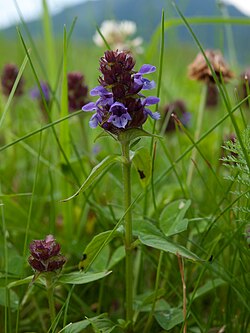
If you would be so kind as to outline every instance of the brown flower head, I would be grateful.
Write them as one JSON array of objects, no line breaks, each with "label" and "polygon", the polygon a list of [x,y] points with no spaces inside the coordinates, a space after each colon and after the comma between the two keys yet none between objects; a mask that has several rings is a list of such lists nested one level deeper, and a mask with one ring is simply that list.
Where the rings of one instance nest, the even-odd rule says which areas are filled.
[{"label": "brown flower head", "polygon": [[[16,65],[12,64],[6,64],[3,69],[2,76],[1,74],[1,79],[2,91],[5,96],[9,96],[19,72],[18,68]],[[16,96],[19,96],[23,94],[24,79],[22,78],[21,78],[18,83],[15,93]]]},{"label": "brown flower head", "polygon": [[162,126],[166,126],[165,131],[166,132],[172,132],[174,131],[176,127],[175,125],[175,121],[171,115],[173,113],[177,116],[181,123],[186,127],[190,121],[191,115],[187,110],[185,102],[181,100],[175,100],[175,101],[169,104],[165,105],[163,112],[164,114],[162,118],[163,119],[162,124]]},{"label": "brown flower head", "polygon": [[[214,79],[205,59],[202,53],[198,53],[194,61],[189,65],[188,69],[188,73],[190,78],[195,80],[202,81],[206,83],[210,82],[215,83]],[[220,51],[218,50],[206,50],[205,52],[206,56],[210,63],[219,81],[221,81],[221,75],[224,81],[224,82],[228,82],[233,76],[233,74],[228,67]]]},{"label": "brown flower head", "polygon": [[[250,68],[247,68],[240,76],[240,85],[239,89],[240,93],[240,97],[243,99],[247,97],[250,92]],[[246,106],[249,106],[249,100],[246,101]]]},{"label": "brown flower head", "polygon": [[88,101],[87,102],[88,88],[84,82],[84,76],[79,72],[71,72],[67,74],[68,84],[68,97],[69,111],[71,112],[76,111],[81,109],[83,105],[85,105]]},{"label": "brown flower head", "polygon": [[31,256],[27,259],[32,268],[39,272],[44,272],[55,271],[59,269],[63,266],[67,259],[60,253],[60,247],[59,243],[57,243],[52,235],[47,235],[44,240],[34,240],[30,245],[30,250]]}]

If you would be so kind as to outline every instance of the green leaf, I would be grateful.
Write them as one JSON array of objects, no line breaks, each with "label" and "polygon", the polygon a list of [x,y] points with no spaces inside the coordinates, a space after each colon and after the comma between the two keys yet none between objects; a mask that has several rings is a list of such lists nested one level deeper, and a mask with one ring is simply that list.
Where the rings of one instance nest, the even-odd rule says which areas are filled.
[{"label": "green leaf", "polygon": [[163,232],[166,236],[169,236],[177,234],[187,229],[188,223],[188,219],[185,219],[184,217],[187,211],[191,204],[191,201],[189,200],[180,199],[173,202],[166,206],[163,210],[160,216],[159,221],[160,227]]},{"label": "green leaf", "polygon": [[133,129],[128,129],[119,133],[118,136],[118,140],[121,142],[129,142],[140,137],[146,136],[151,137],[159,137],[159,136],[152,134],[142,129],[136,128],[131,128]]},{"label": "green leaf", "polygon": [[106,314],[101,314],[101,315],[91,318],[87,318],[84,320],[77,322],[68,324],[68,325],[58,332],[61,333],[81,333],[86,328],[90,325],[92,325],[94,332],[110,333],[111,332],[118,326],[109,319],[108,318]]},{"label": "green leaf", "polygon": [[76,196],[80,194],[78,193],[85,191],[99,176],[103,173],[106,168],[113,164],[117,162],[122,162],[123,160],[123,158],[121,156],[117,155],[112,155],[108,156],[104,159],[97,165],[93,168],[91,172],[85,181],[76,193],[71,196],[70,197],[60,201],[65,202],[70,200]]},{"label": "green leaf", "polygon": [[7,287],[10,288],[18,286],[25,284],[27,284],[31,283],[34,277],[34,275],[27,277],[23,279],[22,279],[9,283]]},{"label": "green leaf", "polygon": [[153,224],[148,221],[133,221],[133,231],[135,235],[137,235],[141,243],[148,246],[158,249],[163,251],[172,253],[176,255],[178,254],[186,258],[197,261],[202,261],[199,257],[183,246],[173,241],[168,237],[167,237]]},{"label": "green leaf", "polygon": [[111,269],[112,268],[125,257],[125,249],[123,245],[122,245],[116,249],[113,254],[109,262],[108,267],[107,269]]},{"label": "green leaf", "polygon": [[95,257],[94,261],[91,265],[91,271],[98,272],[108,270],[108,264],[110,256],[110,249],[109,245],[105,245],[101,250],[99,254]]},{"label": "green leaf", "polygon": [[165,330],[169,330],[176,326],[177,325],[183,322],[183,310],[178,308],[172,308],[168,310],[163,312],[156,312],[154,315],[155,318],[159,325]]},{"label": "green leaf", "polygon": [[58,282],[70,284],[84,284],[95,281],[101,279],[105,277],[111,273],[111,271],[107,271],[103,272],[99,272],[97,273],[89,272],[83,273],[85,272],[74,272],[66,274],[60,275],[58,279]]},{"label": "green leaf", "polygon": [[150,182],[152,170],[152,164],[151,157],[149,151],[145,147],[141,147],[135,151],[132,157],[132,161],[138,173],[139,178],[141,185],[145,188]]},{"label": "green leaf", "polygon": [[[3,306],[8,306],[13,310],[17,310],[18,308],[19,300],[17,295],[14,291],[6,289],[7,288],[1,287],[0,288],[0,305]],[[7,301],[6,296],[7,291],[9,293],[8,302]]]},{"label": "green leaf", "polygon": [[177,244],[172,241],[167,239],[164,235],[160,236],[154,235],[141,235],[140,237],[139,235],[139,240],[145,245],[158,249],[163,251],[172,253],[176,255],[178,254],[184,257],[192,260],[196,260],[200,261],[201,259],[193,253],[181,245]]},{"label": "green leaf", "polygon": [[[200,297],[209,292],[212,290],[214,291],[214,289],[218,287],[227,283],[226,281],[219,278],[216,279],[207,281],[203,286],[197,289],[193,298],[193,300]],[[192,297],[191,295],[190,297]]]},{"label": "green leaf", "polygon": [[79,268],[82,269],[89,267],[105,246],[106,245],[115,237],[119,234],[117,231],[110,230],[101,233],[93,237],[93,238],[90,242],[86,247],[83,253],[83,258],[80,262],[79,264]]}]

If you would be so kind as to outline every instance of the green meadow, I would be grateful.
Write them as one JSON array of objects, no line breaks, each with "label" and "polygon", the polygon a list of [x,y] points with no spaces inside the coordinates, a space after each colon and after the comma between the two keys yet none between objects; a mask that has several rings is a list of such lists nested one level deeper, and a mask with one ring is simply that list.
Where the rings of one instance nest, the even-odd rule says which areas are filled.
[{"label": "green meadow", "polygon": [[[67,74],[76,71],[81,72],[88,87],[87,102],[95,102],[99,96],[90,96],[90,90],[99,85],[99,59],[110,46],[105,38],[106,46],[98,47],[93,43],[79,43],[71,37],[77,20],[69,27],[62,27],[61,38],[54,38],[50,17],[44,1],[43,38],[34,40],[25,22],[21,23],[14,40],[1,39],[0,74],[7,63],[15,63],[20,71],[8,96],[0,90],[0,286],[0,333],[55,332],[73,333],[82,332],[138,332],[248,333],[250,325],[249,251],[250,241],[249,206],[250,171],[250,114],[248,100],[250,79],[240,77],[248,65],[236,62],[237,49],[231,49],[224,55],[223,42],[220,50],[232,75],[231,80],[224,80],[222,71],[217,72],[208,57],[204,58],[206,66],[211,72],[210,79],[219,97],[214,106],[207,106],[208,83],[204,81],[190,80],[188,68],[200,51],[204,56],[206,48],[194,33],[192,27],[204,23],[205,18],[187,20],[177,8],[179,18],[168,21],[163,12],[157,29],[149,42],[143,44],[144,53],[134,55],[136,72],[145,64],[156,65],[156,71],[145,77],[156,82],[156,87],[144,95],[160,97],[159,103],[148,107],[153,112],[160,112],[161,118],[156,120],[149,118],[140,128],[122,129],[120,135],[114,135],[101,127],[91,128],[88,123],[93,113],[77,110],[69,113]],[[29,264],[30,243],[35,240],[45,240],[46,235],[53,235],[67,261],[60,269],[49,271],[34,270]],[[170,29],[177,29],[182,24],[192,36],[193,44],[182,44],[176,39],[171,43],[165,40]],[[174,109],[165,116],[167,106],[177,100],[184,103],[190,118],[186,124],[182,124],[180,115],[172,116]],[[245,19],[210,18],[207,23],[212,26],[218,22],[227,29],[236,24],[250,25]],[[50,101],[46,101],[40,85],[42,81],[49,84]],[[40,99],[31,99],[30,90],[39,86]],[[14,93],[23,79],[23,94],[19,96]],[[225,41],[232,41],[231,33],[225,33]],[[166,130],[172,120],[173,130]]]}]

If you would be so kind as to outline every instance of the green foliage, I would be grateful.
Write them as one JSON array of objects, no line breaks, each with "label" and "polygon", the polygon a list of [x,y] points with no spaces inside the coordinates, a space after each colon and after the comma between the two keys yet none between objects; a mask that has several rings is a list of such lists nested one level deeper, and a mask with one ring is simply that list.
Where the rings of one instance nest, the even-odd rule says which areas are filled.
[{"label": "green foliage", "polygon": [[248,161],[245,156],[250,156],[250,126],[242,132],[241,136],[242,140],[242,145],[236,137],[235,141],[230,140],[226,142],[224,147],[226,154],[226,156],[222,158],[224,165],[230,170],[230,174],[225,176],[225,178],[231,181],[235,185],[235,189],[232,193],[236,196],[236,204],[233,209],[238,213],[241,220],[247,222],[249,221],[250,207],[249,209],[250,187],[250,171]]},{"label": "green foliage", "polygon": [[[180,18],[164,18],[151,41],[145,47],[145,53],[136,58],[138,67],[144,63],[160,64],[161,71],[154,74],[160,101],[158,108],[163,117],[164,105],[176,99],[183,99],[192,115],[192,121],[187,128],[168,133],[161,130],[161,121],[145,123],[144,128],[125,131],[113,140],[105,136],[102,129],[91,130],[87,125],[91,114],[80,111],[67,115],[67,71],[82,70],[90,89],[98,84],[98,59],[104,52],[91,45],[83,45],[70,40],[75,21],[68,33],[57,41],[53,37],[49,14],[44,6],[44,35],[46,46],[19,29],[19,39],[13,46],[10,41],[3,40],[0,66],[10,60],[20,65],[20,74],[8,99],[0,93],[0,219],[1,223],[0,244],[0,310],[1,332],[9,333],[16,332],[125,332],[129,331],[125,317],[125,279],[124,216],[130,211],[133,218],[132,239],[134,332],[143,332],[148,318],[152,314],[151,332],[184,332],[183,287],[177,256],[182,260],[186,290],[186,320],[188,332],[205,332],[218,331],[225,325],[228,333],[249,332],[249,248],[247,228],[249,221],[249,187],[250,128],[244,126],[250,122],[249,108],[239,94],[236,103],[234,93],[240,68],[235,68],[235,82],[220,86],[222,99],[214,110],[205,109],[199,139],[195,138],[201,87],[187,78],[187,67],[198,51],[190,46],[177,45],[176,41],[164,48],[163,35],[170,39],[170,30],[186,23]],[[52,327],[50,323],[45,278],[33,274],[27,262],[29,254],[28,244],[31,240],[43,238],[53,233],[68,261],[55,281],[54,297],[57,314]],[[29,88],[48,78],[51,84],[52,109],[48,108],[51,119],[45,121],[38,102],[30,99]],[[125,213],[123,207],[123,180],[121,168],[128,161],[121,157],[119,142],[130,144],[132,202]],[[188,24],[222,24],[233,23],[249,25],[249,19],[201,18],[188,18]],[[19,98],[13,94],[21,74],[26,78],[26,93]],[[238,129],[236,142],[229,141],[221,147],[225,136]],[[225,43],[219,30],[217,44],[222,50]],[[187,173],[193,163],[192,181],[187,185]],[[195,162],[190,159],[195,149],[196,155]],[[202,50],[207,46],[198,44]]]}]

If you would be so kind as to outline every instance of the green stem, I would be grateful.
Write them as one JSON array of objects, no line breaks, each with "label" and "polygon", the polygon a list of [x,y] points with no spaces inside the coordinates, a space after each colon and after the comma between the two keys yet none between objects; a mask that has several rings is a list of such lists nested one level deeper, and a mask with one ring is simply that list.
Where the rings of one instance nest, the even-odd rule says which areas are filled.
[{"label": "green stem", "polygon": [[[207,94],[207,86],[208,85],[204,84],[201,96],[200,104],[198,112],[197,123],[196,130],[194,136],[194,142],[195,142],[199,139],[201,132],[204,115],[205,106]],[[196,149],[192,151],[191,160],[189,167],[187,178],[187,186],[190,186],[192,182],[193,174],[195,166],[195,163],[197,155],[197,151]]]},{"label": "green stem", "polygon": [[48,297],[49,309],[51,321],[51,327],[52,327],[56,317],[55,307],[54,298],[54,287],[53,283],[52,278],[50,275],[50,273],[48,273],[46,277],[47,296]]},{"label": "green stem", "polygon": [[128,211],[127,212],[124,218],[125,226],[125,235],[124,239],[126,256],[126,270],[125,274],[126,278],[126,318],[128,325],[128,332],[132,332],[131,328],[133,316],[133,272],[132,249],[132,214],[129,208],[131,205],[131,163],[129,155],[129,141],[121,142],[122,148],[122,154],[125,160],[123,164],[124,203],[124,211]]},{"label": "green stem", "polygon": [[161,271],[163,255],[163,251],[161,251],[159,257],[158,265],[157,270],[155,285],[154,299],[153,302],[152,307],[145,326],[143,333],[147,333],[151,331],[152,322],[155,309],[157,298],[157,292],[159,288],[159,284]]}]

